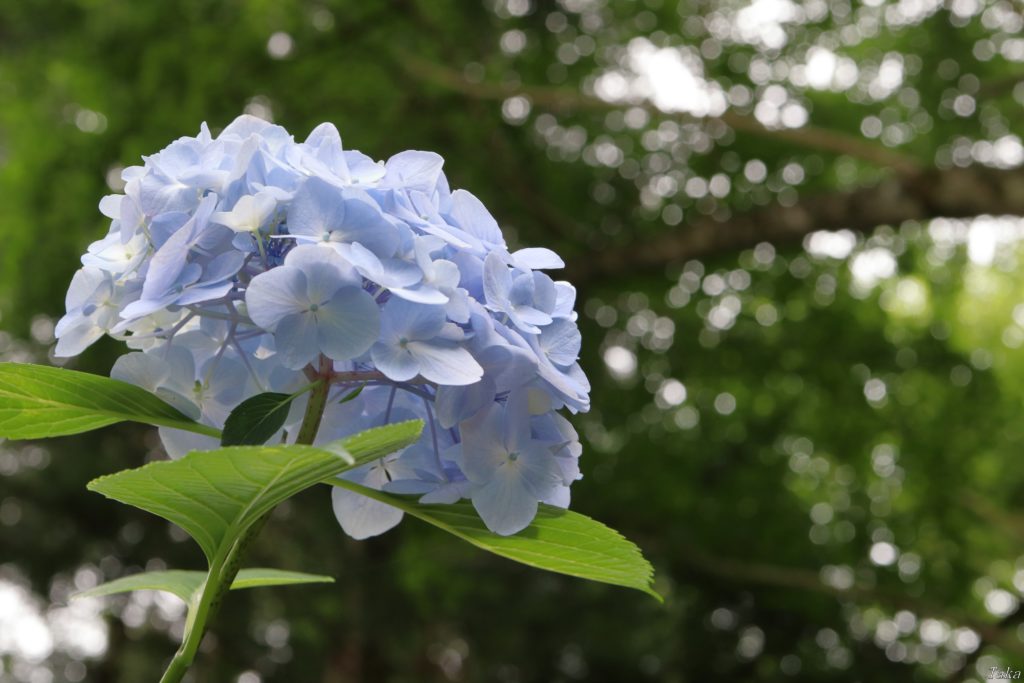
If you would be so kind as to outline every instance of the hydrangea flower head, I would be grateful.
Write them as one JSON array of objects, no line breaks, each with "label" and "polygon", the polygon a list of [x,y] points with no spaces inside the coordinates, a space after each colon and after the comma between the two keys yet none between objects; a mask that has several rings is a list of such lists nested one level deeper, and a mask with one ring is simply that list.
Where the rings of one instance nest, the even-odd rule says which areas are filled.
[{"label": "hydrangea flower head", "polygon": [[[99,209],[112,220],[108,234],[88,248],[67,295],[67,312],[57,326],[57,355],[74,356],[105,334],[124,340],[133,351],[117,361],[111,375],[153,391],[202,422],[220,429],[234,405],[262,391],[293,392],[307,384],[306,371],[330,367],[331,394],[317,443],[325,443],[374,426],[415,417],[428,425],[417,444],[343,476],[367,486],[442,504],[470,499],[486,525],[497,534],[513,534],[531,523],[540,502],[567,507],[581,449],[576,432],[558,410],[577,412],[589,409],[589,384],[579,365],[580,338],[574,310],[575,289],[547,273],[565,266],[556,253],[540,247],[509,251],[496,220],[471,192],[449,189],[440,155],[408,150],[382,163],[343,147],[337,129],[324,123],[298,143],[282,127],[243,115],[214,137],[204,124],[198,136],[182,138],[124,173],[125,193],[103,198]],[[344,530],[357,539],[381,533],[401,521],[400,510],[337,488],[333,508]],[[162,427],[160,434],[171,457],[218,446],[213,439]],[[302,398],[294,406],[280,438],[294,438],[303,413]]]}]

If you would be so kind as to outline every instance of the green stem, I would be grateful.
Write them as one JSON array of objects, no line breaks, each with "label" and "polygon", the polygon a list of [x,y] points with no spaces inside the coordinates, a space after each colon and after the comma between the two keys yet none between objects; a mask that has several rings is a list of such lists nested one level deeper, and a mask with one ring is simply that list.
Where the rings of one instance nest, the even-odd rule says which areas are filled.
[{"label": "green stem", "polygon": [[[224,596],[238,573],[245,553],[266,522],[271,513],[267,513],[253,523],[236,542],[226,556],[214,558],[196,603],[194,597],[188,613],[183,641],[161,679],[159,683],[180,683],[194,660],[209,621],[216,613]],[[330,378],[333,368],[330,360],[321,355],[316,375],[320,379],[312,384],[312,389],[297,439],[298,444],[312,445],[320,426],[330,390]]]},{"label": "green stem", "polygon": [[313,443],[318,432],[327,402],[330,389],[330,380],[333,368],[333,362],[321,354],[317,376],[324,380],[313,387],[309,397],[304,417],[297,436],[296,443],[309,445]]}]

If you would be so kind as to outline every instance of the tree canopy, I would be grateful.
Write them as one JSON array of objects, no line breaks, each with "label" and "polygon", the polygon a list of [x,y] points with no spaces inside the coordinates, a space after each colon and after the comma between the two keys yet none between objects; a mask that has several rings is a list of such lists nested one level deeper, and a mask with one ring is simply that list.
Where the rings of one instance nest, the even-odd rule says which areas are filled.
[{"label": "tree canopy", "polygon": [[[215,132],[242,111],[280,122],[301,136],[323,120],[337,124],[346,146],[380,159],[407,148],[439,151],[452,184],[479,195],[517,246],[548,246],[567,257],[565,277],[578,286],[584,365],[593,383],[593,411],[573,419],[584,438],[583,473],[572,507],[609,523],[638,542],[656,565],[664,606],[629,592],[538,574],[464,546],[414,522],[369,543],[346,541],[326,508],[326,491],[312,490],[277,510],[251,554],[255,565],[305,569],[335,577],[336,583],[230,596],[221,619],[250,629],[214,629],[197,681],[413,681],[960,680],[1024,662],[1020,604],[1024,583],[1024,478],[1016,464],[1024,445],[1024,273],[1018,268],[1023,215],[1024,18],[1010,0],[803,1],[529,0],[351,2],[346,0],[205,1],[35,0],[0,5],[0,359],[45,361],[77,256],[106,230],[96,203],[121,185],[120,170],[207,121]],[[144,427],[114,426],[87,437],[0,444],[0,606],[0,681],[152,681],[183,613],[149,593],[64,604],[70,593],[138,570],[201,566],[201,555],[163,521],[111,506],[84,487],[94,477],[162,456],[157,439]],[[109,339],[75,362],[76,368],[105,374],[121,349]]]}]

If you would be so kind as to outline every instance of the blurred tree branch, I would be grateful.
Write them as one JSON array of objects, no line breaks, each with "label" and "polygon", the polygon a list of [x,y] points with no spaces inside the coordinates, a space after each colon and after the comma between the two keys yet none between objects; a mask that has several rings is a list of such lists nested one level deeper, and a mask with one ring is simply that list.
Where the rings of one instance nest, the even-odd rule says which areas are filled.
[{"label": "blurred tree branch", "polygon": [[496,164],[496,171],[504,187],[519,200],[522,207],[538,225],[566,240],[578,242],[584,238],[589,228],[551,202],[538,189],[535,183],[530,182],[529,177],[526,173],[526,163],[515,146],[508,141],[504,135],[495,132],[487,136],[486,143],[495,157],[512,163]]},{"label": "blurred tree branch", "polygon": [[1012,93],[1018,84],[1024,82],[1024,73],[1014,73],[982,83],[977,94],[979,99],[987,99],[1000,97]]},{"label": "blurred tree branch", "polygon": [[915,174],[923,170],[920,162],[914,158],[859,137],[833,130],[809,125],[798,128],[768,128],[754,117],[729,110],[719,117],[699,117],[662,111],[646,99],[627,103],[607,101],[568,87],[532,86],[469,81],[457,70],[429,62],[408,54],[402,54],[397,61],[408,71],[427,81],[473,99],[500,100],[516,96],[526,97],[535,106],[554,111],[608,111],[635,106],[645,109],[655,117],[678,117],[698,121],[719,121],[739,131],[769,137],[813,150],[854,157],[881,168],[888,168],[902,174]]},{"label": "blurred tree branch", "polygon": [[964,492],[961,497],[966,508],[992,527],[997,528],[1015,539],[1018,543],[1024,541],[1024,517],[1014,513],[978,494],[971,492]]},{"label": "blurred tree branch", "polygon": [[798,241],[813,231],[846,229],[869,230],[881,225],[897,225],[912,220],[922,221],[938,217],[971,217],[981,215],[1024,215],[1024,169],[1005,170],[974,166],[965,168],[937,169],[912,177],[892,177],[872,186],[844,192],[829,193],[802,198],[791,207],[776,203],[720,221],[705,216],[684,226],[652,238],[615,248],[596,251],[570,264],[568,276],[576,283],[592,281],[609,275],[645,268],[653,268],[688,259],[704,257],[717,252],[741,250],[763,242],[779,244]]},{"label": "blurred tree branch", "polygon": [[[987,645],[1001,643],[993,643],[982,635],[982,641],[977,649],[965,657],[960,667],[952,671],[942,680],[950,682],[963,680],[964,675],[969,675],[970,671],[984,654]],[[1001,620],[995,626],[1003,633],[1013,633],[1016,628],[1024,619],[1024,611],[1019,607]]]},{"label": "blurred tree branch", "polygon": [[920,618],[936,618],[954,626],[966,626],[978,633],[982,641],[978,649],[982,649],[986,644],[995,644],[1019,654],[1024,654],[1024,643],[1018,638],[1011,622],[1006,620],[995,623],[983,621],[952,607],[936,605],[901,591],[891,591],[875,586],[854,585],[845,589],[834,587],[823,582],[818,573],[810,570],[735,560],[710,555],[694,547],[687,547],[688,563],[692,568],[715,577],[732,581],[821,593],[849,601],[878,604],[894,610],[908,610]]},{"label": "blurred tree branch", "polygon": [[[1024,214],[1024,171],[975,167],[925,170],[918,160],[857,136],[813,126],[790,129],[768,129],[752,116],[729,111],[715,119],[692,119],[719,121],[741,132],[765,136],[810,149],[853,157],[895,173],[873,186],[800,198],[794,205],[772,204],[722,220],[702,216],[686,225],[653,238],[598,249],[570,263],[568,277],[579,284],[631,270],[660,267],[678,261],[751,247],[761,242],[781,243],[794,242],[813,231],[842,229],[869,230],[882,224],[897,225],[909,220],[926,220],[938,217],[971,217],[984,214]],[[500,100],[517,95],[527,97],[535,106],[554,111],[610,111],[627,105],[597,98],[568,87],[532,86],[470,81],[459,71],[403,52],[398,61],[409,74],[474,100]],[[673,116],[645,101],[628,106],[639,106],[659,117]],[[549,224],[559,222],[549,214],[544,222]],[[564,234],[572,228],[568,225],[558,231]]]}]

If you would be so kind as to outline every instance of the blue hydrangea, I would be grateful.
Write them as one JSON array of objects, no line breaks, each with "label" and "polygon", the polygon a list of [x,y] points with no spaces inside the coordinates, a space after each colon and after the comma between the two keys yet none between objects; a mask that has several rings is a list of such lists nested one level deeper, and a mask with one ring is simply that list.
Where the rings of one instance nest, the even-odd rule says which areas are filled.
[{"label": "blue hydrangea", "polygon": [[[124,193],[103,198],[99,209],[112,221],[107,235],[89,247],[67,295],[67,313],[57,325],[57,355],[76,355],[105,334],[124,340],[133,351],[117,361],[111,375],[152,390],[193,418],[219,428],[237,403],[262,391],[293,392],[308,384],[305,372],[328,359],[333,370],[330,400],[317,441],[323,443],[384,423],[420,417],[427,425],[418,444],[344,475],[361,484],[439,504],[470,499],[486,525],[497,534],[513,534],[530,524],[540,503],[568,507],[570,486],[579,476],[580,439],[560,411],[580,412],[589,409],[589,384],[577,361],[581,341],[576,322],[574,287],[549,275],[565,265],[554,252],[540,247],[510,251],[496,220],[471,192],[449,189],[440,155],[408,150],[382,162],[343,148],[336,128],[324,123],[299,144],[281,127],[243,115],[214,137],[204,124],[198,136],[182,138],[123,173]],[[382,533],[402,520],[398,509],[337,488],[332,503],[343,530],[357,539]],[[171,457],[218,445],[209,437],[163,428],[159,433]],[[296,400],[280,438],[295,438],[307,397]],[[361,388],[354,400],[340,400]]]}]

